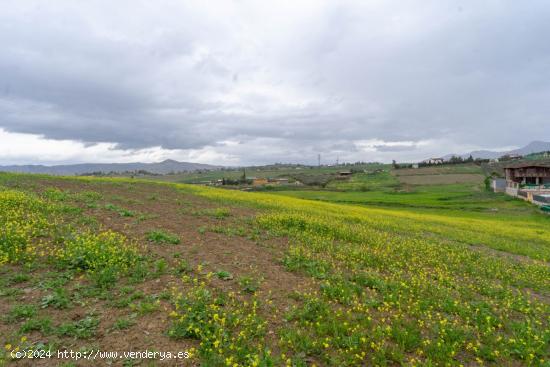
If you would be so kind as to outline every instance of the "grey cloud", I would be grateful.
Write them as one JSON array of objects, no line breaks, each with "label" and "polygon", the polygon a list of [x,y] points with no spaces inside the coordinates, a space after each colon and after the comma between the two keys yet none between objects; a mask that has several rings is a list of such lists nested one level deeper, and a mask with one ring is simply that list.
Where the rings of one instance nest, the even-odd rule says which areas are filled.
[{"label": "grey cloud", "polygon": [[[241,148],[275,140],[278,144],[236,154],[253,163],[266,163],[286,157],[298,160],[320,153],[356,157],[362,154],[352,142],[368,139],[391,141],[449,140],[459,145],[489,148],[550,139],[548,126],[550,87],[550,45],[544,36],[550,33],[550,5],[542,0],[527,3],[430,1],[405,3],[394,1],[380,3],[359,1],[300,3],[276,6],[249,2],[226,3],[208,6],[203,2],[185,4],[168,0],[151,3],[130,1],[77,3],[68,1],[47,2],[29,1],[5,1],[0,8],[0,127],[9,131],[40,134],[48,138],[117,143],[120,148],[144,148],[158,145],[168,149],[199,149],[230,140],[241,140]],[[376,150],[404,157],[415,147],[380,145]]]},{"label": "grey cloud", "polygon": [[374,147],[377,151],[382,152],[403,152],[410,151],[416,149],[415,145],[410,146],[404,145],[391,146],[379,145],[375,145]]}]

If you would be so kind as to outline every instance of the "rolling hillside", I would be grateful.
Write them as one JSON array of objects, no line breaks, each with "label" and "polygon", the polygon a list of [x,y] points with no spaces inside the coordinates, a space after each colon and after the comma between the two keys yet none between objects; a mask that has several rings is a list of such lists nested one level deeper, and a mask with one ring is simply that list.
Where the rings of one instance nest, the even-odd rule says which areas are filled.
[{"label": "rolling hillside", "polygon": [[56,165],[52,166],[36,165],[22,165],[0,166],[0,172],[31,173],[61,175],[77,175],[94,173],[98,172],[103,173],[109,173],[113,172],[118,173],[138,171],[145,171],[156,174],[165,174],[177,172],[181,172],[201,170],[215,170],[222,167],[204,164],[184,162],[180,162],[172,160],[166,160],[161,162],[155,163],[90,163],[67,165]]},{"label": "rolling hillside", "polygon": [[[165,350],[186,352],[180,359],[166,361],[208,366],[307,366],[408,365],[412,366],[471,365],[544,365],[549,358],[550,332],[550,216],[525,211],[527,204],[510,205],[501,195],[487,197],[486,207],[507,207],[508,213],[482,214],[464,204],[459,214],[444,208],[429,213],[420,208],[427,198],[421,195],[408,199],[418,205],[396,209],[312,201],[278,195],[224,190],[198,186],[125,179],[73,178],[0,173],[0,312],[4,315],[0,324],[1,360],[11,361],[11,351],[32,348],[42,350]],[[105,363],[124,366],[137,361],[113,358]],[[455,205],[465,198],[455,196]]]},{"label": "rolling hillside", "polygon": [[449,154],[443,157],[445,159],[449,159],[453,156],[459,156],[463,158],[467,158],[471,156],[475,159],[479,158],[482,159],[491,159],[498,158],[505,155],[515,154],[523,156],[526,155],[539,152],[550,151],[550,142],[537,141],[533,141],[521,148],[505,151],[497,151],[483,150],[473,151],[468,153],[456,154]]}]

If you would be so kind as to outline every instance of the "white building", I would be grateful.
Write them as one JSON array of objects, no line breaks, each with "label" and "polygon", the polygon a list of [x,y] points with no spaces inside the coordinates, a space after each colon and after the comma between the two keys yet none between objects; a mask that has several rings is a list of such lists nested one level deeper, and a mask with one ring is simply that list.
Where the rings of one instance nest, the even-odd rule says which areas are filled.
[{"label": "white building", "polygon": [[442,164],[444,163],[444,159],[442,158],[432,158],[425,160],[424,163],[431,164]]}]

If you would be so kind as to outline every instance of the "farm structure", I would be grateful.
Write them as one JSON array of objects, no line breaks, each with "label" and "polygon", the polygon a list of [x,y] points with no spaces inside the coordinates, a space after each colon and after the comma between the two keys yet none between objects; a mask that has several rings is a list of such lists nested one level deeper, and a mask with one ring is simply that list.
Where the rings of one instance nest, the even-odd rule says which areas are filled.
[{"label": "farm structure", "polygon": [[265,185],[268,183],[268,179],[266,178],[257,178],[253,177],[255,178],[250,178],[252,179],[252,183],[254,186],[258,186]]},{"label": "farm structure", "polygon": [[267,177],[269,178],[251,178],[253,187],[254,186],[275,185],[289,185],[290,181],[288,178],[271,178]]},{"label": "farm structure", "polygon": [[522,198],[539,205],[545,205],[550,203],[550,162],[526,162],[508,165],[504,167],[506,180],[506,193],[513,196]]},{"label": "farm structure", "polygon": [[442,158],[431,158],[424,161],[423,162],[423,163],[428,164],[442,164],[444,163],[444,159]]},{"label": "farm structure", "polygon": [[283,185],[288,185],[290,181],[288,178],[279,178],[275,179],[269,179],[270,183],[273,183]]}]

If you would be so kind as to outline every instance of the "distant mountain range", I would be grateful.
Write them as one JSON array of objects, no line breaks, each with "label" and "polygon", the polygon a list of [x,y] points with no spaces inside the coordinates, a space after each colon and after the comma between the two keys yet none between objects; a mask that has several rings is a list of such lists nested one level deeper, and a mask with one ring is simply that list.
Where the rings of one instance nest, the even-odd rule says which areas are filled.
[{"label": "distant mountain range", "polygon": [[166,160],[158,163],[92,163],[65,165],[56,165],[52,166],[38,165],[22,165],[0,166],[0,171],[9,172],[32,173],[37,173],[57,175],[79,175],[87,173],[99,172],[106,173],[114,172],[116,173],[137,171],[141,170],[157,174],[166,174],[174,172],[184,172],[200,170],[215,170],[223,167],[213,165],[185,162],[180,162],[173,160]]},{"label": "distant mountain range", "polygon": [[459,156],[463,158],[467,158],[471,155],[474,159],[478,158],[483,159],[491,159],[498,158],[504,155],[511,154],[518,154],[524,156],[533,153],[548,151],[550,151],[550,142],[537,141],[533,141],[524,147],[517,149],[509,151],[493,151],[485,150],[473,151],[469,153],[463,154],[449,154],[443,157],[446,160],[450,159],[453,156]]}]

